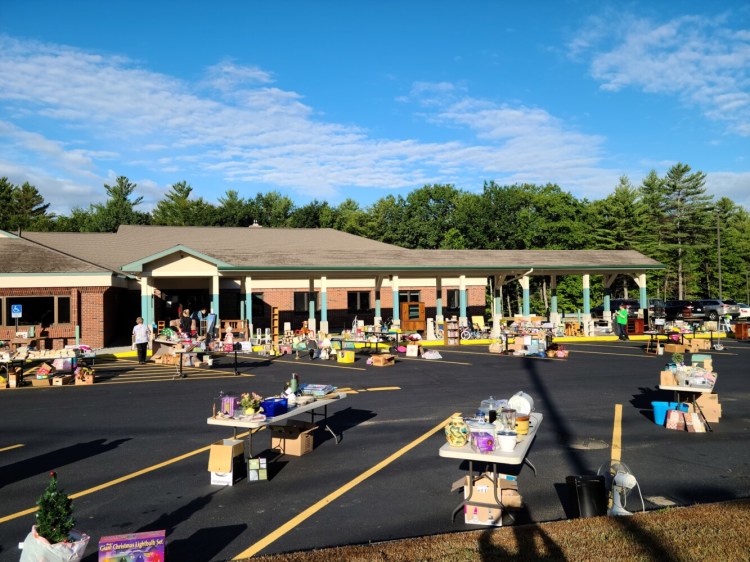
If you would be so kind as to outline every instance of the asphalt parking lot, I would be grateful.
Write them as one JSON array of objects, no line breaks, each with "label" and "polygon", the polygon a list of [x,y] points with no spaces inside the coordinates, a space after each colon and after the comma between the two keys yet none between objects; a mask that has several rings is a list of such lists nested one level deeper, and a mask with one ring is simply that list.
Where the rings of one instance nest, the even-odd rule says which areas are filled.
[{"label": "asphalt parking lot", "polygon": [[[544,419],[529,453],[538,475],[525,466],[519,471],[519,487],[526,507],[517,515],[517,524],[564,519],[569,511],[565,476],[592,474],[610,458],[615,405],[622,404],[622,459],[637,477],[649,510],[664,505],[688,505],[750,496],[750,394],[747,380],[750,343],[728,340],[723,351],[712,353],[723,417],[711,433],[699,434],[671,431],[652,423],[650,401],[672,397],[658,390],[660,368],[667,358],[643,354],[644,341],[569,344],[569,360],[523,358],[488,354],[486,345],[438,348],[444,359],[435,361],[400,357],[395,367],[369,367],[362,352],[351,365],[286,356],[271,360],[252,355],[238,357],[239,376],[235,376],[232,356],[219,359],[212,369],[186,369],[187,379],[174,378],[174,366],[138,365],[135,359],[97,360],[97,385],[0,390],[0,561],[18,560],[18,547],[34,522],[33,507],[48,482],[48,471],[57,470],[61,486],[73,497],[78,528],[92,536],[85,561],[96,561],[96,544],[101,536],[161,529],[167,530],[168,560],[217,562],[235,557],[377,541],[478,528],[450,519],[459,498],[449,487],[466,472],[461,462],[437,456],[445,440],[442,427],[453,412],[472,414],[486,397],[507,398],[521,389],[532,396]],[[347,392],[347,398],[330,406],[328,424],[343,437],[338,445],[329,432],[317,431],[314,452],[301,457],[280,456],[271,449],[267,430],[255,435],[253,452],[270,459],[269,481],[236,483],[233,487],[211,486],[207,468],[209,444],[233,434],[230,429],[206,425],[219,393],[257,392],[265,396],[278,393],[294,371],[303,382],[332,384]],[[637,497],[629,497],[628,508],[641,508]]]}]

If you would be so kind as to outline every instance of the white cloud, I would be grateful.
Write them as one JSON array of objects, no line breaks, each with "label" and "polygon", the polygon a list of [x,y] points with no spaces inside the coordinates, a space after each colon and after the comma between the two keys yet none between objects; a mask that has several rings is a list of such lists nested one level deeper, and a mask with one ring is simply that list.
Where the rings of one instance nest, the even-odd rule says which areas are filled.
[{"label": "white cloud", "polygon": [[569,54],[576,58],[588,54],[590,58],[590,70],[593,77],[601,82],[601,88],[606,91],[616,92],[628,87],[640,89],[648,93],[676,96],[686,105],[699,107],[707,118],[724,123],[733,134],[750,137],[750,50],[745,29],[738,31],[728,26],[726,16],[712,18],[693,16],[683,16],[664,23],[660,23],[626,14],[605,21],[600,17],[592,18],[578,36],[569,43]]}]

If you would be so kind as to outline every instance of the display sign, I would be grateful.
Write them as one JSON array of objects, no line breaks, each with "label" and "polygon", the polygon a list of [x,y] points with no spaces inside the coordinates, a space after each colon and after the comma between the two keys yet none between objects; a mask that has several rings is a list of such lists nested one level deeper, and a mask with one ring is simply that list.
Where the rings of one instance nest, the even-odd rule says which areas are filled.
[{"label": "display sign", "polygon": [[20,304],[11,304],[11,317],[14,318],[21,318],[22,316],[22,305]]}]

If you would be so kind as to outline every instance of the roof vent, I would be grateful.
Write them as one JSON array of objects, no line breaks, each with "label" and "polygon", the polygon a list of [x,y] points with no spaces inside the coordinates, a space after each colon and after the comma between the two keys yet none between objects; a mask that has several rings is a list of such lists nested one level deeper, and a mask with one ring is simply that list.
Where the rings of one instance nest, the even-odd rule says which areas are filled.
[{"label": "roof vent", "polygon": [[257,219],[254,219],[253,222],[253,224],[248,227],[250,228],[262,228],[262,226],[258,223]]}]

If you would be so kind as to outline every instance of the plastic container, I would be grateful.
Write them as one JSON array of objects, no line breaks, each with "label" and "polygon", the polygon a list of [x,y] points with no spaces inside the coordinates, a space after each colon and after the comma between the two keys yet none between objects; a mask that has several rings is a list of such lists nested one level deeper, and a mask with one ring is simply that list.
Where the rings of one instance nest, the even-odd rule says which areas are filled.
[{"label": "plastic container", "polygon": [[496,414],[499,406],[500,401],[495,399],[491,395],[488,399],[481,401],[479,409],[479,414],[484,417],[484,419],[490,423],[494,422],[496,418]]},{"label": "plastic container", "polygon": [[684,403],[670,402],[659,402],[655,401],[651,403],[653,408],[654,422],[658,425],[664,426],[666,418],[667,410],[678,409],[684,412],[688,412],[688,404]]},{"label": "plastic container", "polygon": [[508,401],[508,407],[515,409],[518,413],[523,415],[531,413],[534,409],[534,401],[532,397],[523,391],[520,391],[513,395]]},{"label": "plastic container", "polygon": [[286,413],[288,409],[288,402],[286,398],[272,398],[261,401],[261,406],[263,409],[263,414],[268,418],[277,416]]}]

